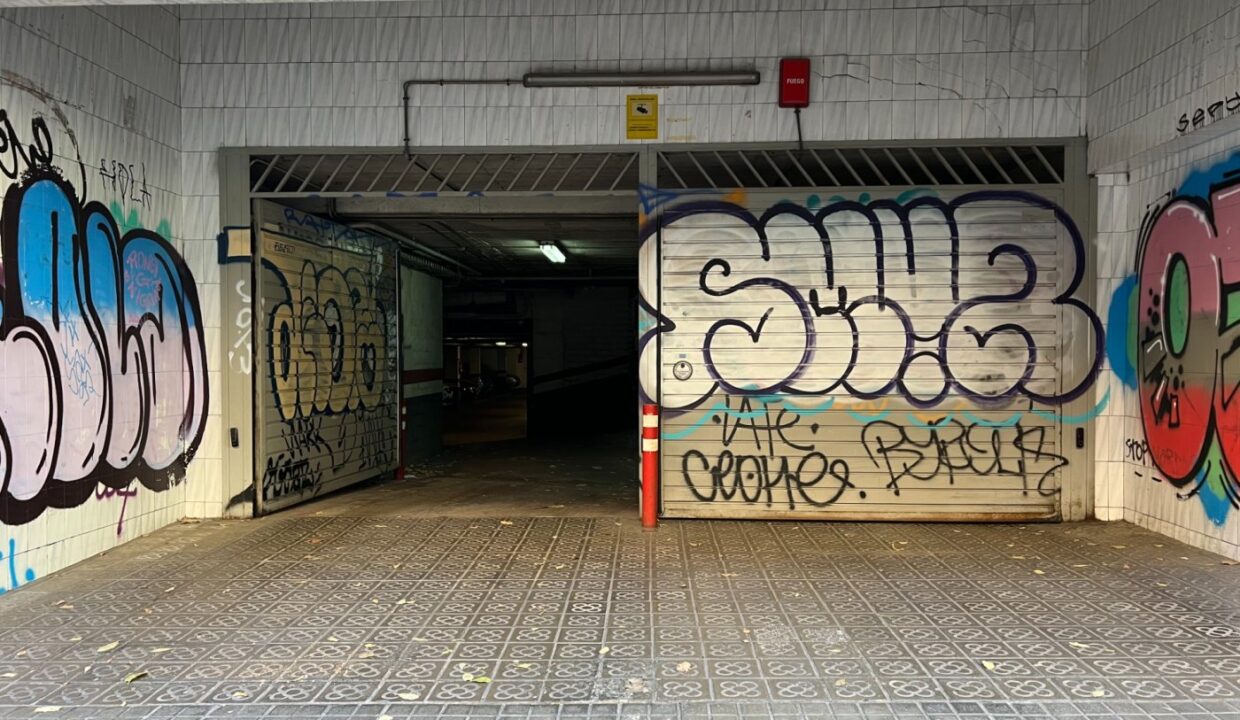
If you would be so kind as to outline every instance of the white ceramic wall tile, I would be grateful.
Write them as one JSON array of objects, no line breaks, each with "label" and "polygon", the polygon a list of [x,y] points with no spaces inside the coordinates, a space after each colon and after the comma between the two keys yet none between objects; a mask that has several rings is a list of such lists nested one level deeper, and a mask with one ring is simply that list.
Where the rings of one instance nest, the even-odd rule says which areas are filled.
[{"label": "white ceramic wall tile", "polygon": [[[195,336],[200,327],[205,343],[215,346],[219,324],[218,289],[202,282],[215,267],[215,256],[185,252],[187,226],[182,206],[185,183],[199,180],[183,173],[181,105],[187,98],[199,108],[214,103],[222,74],[202,61],[224,55],[223,33],[202,34],[197,20],[182,27],[176,14],[158,7],[138,8],[7,9],[0,16],[0,63],[8,79],[0,92],[0,107],[23,136],[37,117],[46,121],[63,180],[72,184],[72,195],[103,204],[123,231],[140,226],[160,234],[168,242],[167,259],[187,270],[186,281],[198,290],[197,325],[165,326],[165,332]],[[191,469],[165,490],[153,490],[137,481],[118,489],[75,483],[83,498],[68,508],[50,508],[28,500],[24,516],[17,517],[12,499],[0,498],[0,549],[16,548],[13,564],[19,585],[183,517]],[[219,455],[218,417],[211,417],[208,403],[187,411],[204,430],[196,455],[208,462]],[[155,412],[130,398],[113,397],[109,402],[115,416]],[[5,376],[3,404],[37,402],[21,395],[20,384]],[[159,387],[174,388],[186,377],[176,372],[158,377]],[[28,179],[1,177],[4,195]],[[142,473],[135,465],[109,470],[111,477]],[[163,411],[186,412],[162,399]],[[0,589],[10,589],[15,579],[7,574]],[[196,64],[182,66],[182,49]],[[195,128],[190,137],[206,138],[205,129]],[[210,373],[204,359],[194,372]],[[52,332],[53,342],[71,342]],[[64,416],[73,419],[87,413],[75,411]],[[66,392],[58,402],[68,402],[74,398]],[[218,185],[206,190],[216,196]],[[244,98],[244,81],[237,91]]]},{"label": "white ceramic wall tile", "polygon": [[[1220,166],[1240,145],[1240,117],[1220,117],[1201,128],[1180,132],[1179,117],[1228,98],[1240,89],[1240,75],[1233,53],[1218,53],[1225,37],[1234,47],[1236,30],[1240,28],[1240,8],[1233,3],[1183,3],[1172,0],[1096,0],[1088,6],[1089,34],[1080,29],[1082,8],[1060,8],[1057,29],[1066,39],[1058,54],[1058,77],[1066,89],[1088,86],[1089,166],[1100,170],[1097,227],[1098,305],[1109,313],[1121,287],[1133,282],[1139,260],[1138,248],[1148,212],[1166,204],[1192,172]],[[1121,503],[1125,518],[1193,544],[1240,557],[1240,509],[1233,507],[1219,485],[1191,493],[1195,479],[1179,491],[1158,471],[1158,448],[1149,448],[1141,408],[1149,399],[1139,388],[1126,387],[1108,365],[1107,375],[1114,395],[1108,417],[1101,419],[1097,443],[1099,467],[1123,464],[1122,480],[1097,487],[1099,496],[1106,495],[1110,514]],[[1090,46],[1080,74],[1081,60],[1073,45],[1088,36]],[[1177,452],[1196,452],[1196,448],[1176,447]]]}]

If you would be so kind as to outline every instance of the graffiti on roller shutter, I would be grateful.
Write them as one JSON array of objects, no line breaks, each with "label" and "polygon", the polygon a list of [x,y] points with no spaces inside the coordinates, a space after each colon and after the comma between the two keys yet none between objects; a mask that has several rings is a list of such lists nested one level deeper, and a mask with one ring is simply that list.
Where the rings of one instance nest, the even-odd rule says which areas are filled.
[{"label": "graffiti on roller shutter", "polygon": [[[1101,319],[1078,294],[1085,272],[1085,247],[1079,228],[1062,208],[1041,196],[1017,191],[970,192],[946,201],[926,191],[894,199],[836,198],[815,207],[782,201],[756,213],[737,203],[693,197],[663,209],[661,314],[647,303],[642,306],[650,318],[639,341],[644,355],[660,350],[668,367],[659,390],[665,415],[663,437],[672,447],[685,486],[695,500],[735,500],[791,509],[860,501],[896,502],[912,488],[956,486],[966,478],[985,487],[1006,487],[1021,495],[1049,497],[1059,493],[1059,472],[1068,463],[1057,443],[1062,425],[1086,422],[1102,411],[1110,395],[1081,416],[1064,415],[1061,407],[1091,391],[1105,352]],[[1068,342],[1083,343],[1084,362],[1068,366],[1063,357]],[[1081,337],[1063,338],[1063,327],[1081,328]]]},{"label": "graffiti on roller shutter", "polygon": [[380,265],[382,257],[372,253],[322,249],[269,237],[265,238],[264,273],[270,273],[268,287],[278,288],[275,298],[268,294],[267,340],[270,387],[275,413],[282,423],[277,452],[268,452],[263,485],[266,500],[316,491],[329,477],[385,468],[395,460],[395,435],[391,432],[395,385],[396,342],[395,289],[384,283]]},{"label": "graffiti on roller shutter", "polygon": [[1113,334],[1129,329],[1127,347],[1112,345],[1111,365],[1137,391],[1144,434],[1140,464],[1150,463],[1183,499],[1198,498],[1211,521],[1222,526],[1231,511],[1240,507],[1240,322],[1240,245],[1235,238],[1240,229],[1240,155],[1190,175],[1179,189],[1151,205],[1142,226],[1134,282],[1123,283],[1112,300]]}]

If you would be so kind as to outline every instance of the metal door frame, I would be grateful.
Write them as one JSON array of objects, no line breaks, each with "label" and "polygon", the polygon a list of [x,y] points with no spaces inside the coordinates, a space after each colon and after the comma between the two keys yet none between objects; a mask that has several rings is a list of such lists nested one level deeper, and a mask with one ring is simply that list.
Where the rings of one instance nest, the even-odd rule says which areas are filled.
[{"label": "metal door frame", "polygon": [[[818,151],[853,150],[882,153],[912,148],[993,148],[1022,146],[1063,147],[1064,164],[1060,186],[1064,197],[1063,208],[1076,222],[1086,240],[1085,271],[1078,295],[1092,304],[1096,288],[1095,193],[1086,171],[1086,142],[1084,138],[987,139],[813,142],[809,143],[666,143],[578,146],[468,146],[412,148],[412,155],[514,155],[523,153],[572,155],[596,153],[621,155],[636,153],[636,186],[611,185],[605,190],[581,189],[556,192],[455,190],[414,197],[397,197],[373,187],[315,192],[285,190],[267,191],[254,187],[250,169],[255,157],[267,155],[370,155],[393,159],[405,155],[400,147],[286,147],[222,148],[219,152],[221,248],[220,259],[221,317],[233,317],[246,305],[231,289],[239,280],[248,280],[253,290],[255,273],[224,253],[225,238],[235,234],[230,246],[245,245],[247,230],[251,248],[253,237],[251,200],[262,198],[341,198],[359,203],[398,200],[432,214],[484,213],[489,203],[501,203],[507,211],[547,212],[549,208],[562,207],[565,197],[587,206],[616,207],[622,200],[638,206],[648,222],[658,223],[660,209],[642,209],[641,192],[658,192],[660,177],[671,178],[671,172],[661,171],[661,153],[760,151],[789,152],[803,147]],[[233,514],[250,514],[254,510],[252,493],[262,473],[255,475],[257,448],[252,444],[255,390],[253,376],[235,371],[227,361],[228,338],[221,338],[221,416],[226,428],[221,449],[223,474],[228,480],[224,498]],[[1095,465],[1093,425],[1087,426],[1082,457],[1087,458],[1076,482],[1065,483],[1061,495],[1061,513],[1063,520],[1081,520],[1092,515]],[[656,257],[655,276],[638,282],[653,289],[654,298],[646,298],[661,313],[662,307],[658,289],[661,285],[660,237],[657,223],[653,235]],[[1061,406],[1064,414],[1081,414],[1093,408],[1093,393]],[[252,291],[249,303],[253,328],[256,315]],[[661,346],[656,337],[656,363],[661,367]],[[839,184],[838,189],[863,190],[861,185]],[[789,181],[786,188],[804,187]],[[662,391],[656,378],[656,395]],[[230,441],[235,429],[238,442]]]}]

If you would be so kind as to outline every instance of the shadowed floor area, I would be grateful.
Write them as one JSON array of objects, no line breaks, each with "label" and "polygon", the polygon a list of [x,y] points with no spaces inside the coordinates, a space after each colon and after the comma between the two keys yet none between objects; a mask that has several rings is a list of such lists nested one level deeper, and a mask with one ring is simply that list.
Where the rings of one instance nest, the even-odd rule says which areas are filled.
[{"label": "shadowed floor area", "polygon": [[7,717],[714,718],[1240,717],[1240,572],[1216,557],[1123,523],[1028,526],[680,521],[644,533],[635,518],[634,463],[621,451],[600,465],[598,447],[551,451],[524,444],[456,452],[402,481],[357,488],[266,519],[175,525],[0,597],[0,715]]}]

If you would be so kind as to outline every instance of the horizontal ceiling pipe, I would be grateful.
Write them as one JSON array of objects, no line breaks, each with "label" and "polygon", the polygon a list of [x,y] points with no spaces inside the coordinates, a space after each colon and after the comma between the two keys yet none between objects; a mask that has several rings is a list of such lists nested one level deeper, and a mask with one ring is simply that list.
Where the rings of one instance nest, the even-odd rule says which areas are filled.
[{"label": "horizontal ceiling pipe", "polygon": [[456,79],[444,78],[405,80],[402,85],[402,105],[404,113],[404,150],[407,158],[412,158],[409,116],[409,88],[415,86],[477,85],[519,85],[529,88],[600,87],[658,87],[681,86],[740,86],[761,84],[761,73],[756,70],[738,70],[734,71],[643,71],[609,72],[557,73],[533,72],[527,73],[520,79],[507,78],[491,79]]}]

